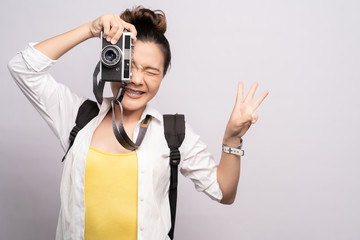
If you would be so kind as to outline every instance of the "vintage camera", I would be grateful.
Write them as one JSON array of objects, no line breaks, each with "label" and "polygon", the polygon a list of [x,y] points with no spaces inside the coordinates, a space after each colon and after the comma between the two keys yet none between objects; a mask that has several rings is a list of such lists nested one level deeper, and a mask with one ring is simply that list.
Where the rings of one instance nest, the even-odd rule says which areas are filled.
[{"label": "vintage camera", "polygon": [[103,33],[101,33],[102,44],[101,49],[100,74],[102,82],[103,81],[120,82],[129,83],[132,77],[131,68],[132,51],[134,46],[133,41],[131,38],[131,32],[124,31],[120,39],[116,44],[112,44],[103,38]]}]

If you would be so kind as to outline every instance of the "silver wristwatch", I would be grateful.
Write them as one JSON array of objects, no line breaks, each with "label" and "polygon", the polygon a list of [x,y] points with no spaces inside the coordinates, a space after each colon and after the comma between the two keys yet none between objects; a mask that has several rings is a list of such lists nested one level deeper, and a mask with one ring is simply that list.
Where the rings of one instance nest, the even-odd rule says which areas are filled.
[{"label": "silver wristwatch", "polygon": [[241,137],[240,141],[240,145],[237,147],[230,147],[223,144],[222,147],[223,152],[230,154],[238,155],[239,156],[244,156],[244,150],[242,150],[242,148],[243,142]]}]

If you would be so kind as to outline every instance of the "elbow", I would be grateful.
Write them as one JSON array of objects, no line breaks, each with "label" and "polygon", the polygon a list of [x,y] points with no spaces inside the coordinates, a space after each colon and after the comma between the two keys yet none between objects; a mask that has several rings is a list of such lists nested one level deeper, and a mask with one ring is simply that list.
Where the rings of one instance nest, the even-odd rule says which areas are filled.
[{"label": "elbow", "polygon": [[219,186],[222,193],[222,198],[220,202],[222,204],[226,205],[230,205],[234,203],[236,198],[237,190],[237,183],[235,184],[223,184],[223,181],[217,181],[219,182]]},{"label": "elbow", "polygon": [[233,197],[227,197],[226,199],[224,196],[220,202],[221,204],[228,205],[232,205],[235,201],[235,196]]},{"label": "elbow", "polygon": [[224,205],[232,205],[234,202],[234,200],[230,201],[221,201],[220,203]]}]

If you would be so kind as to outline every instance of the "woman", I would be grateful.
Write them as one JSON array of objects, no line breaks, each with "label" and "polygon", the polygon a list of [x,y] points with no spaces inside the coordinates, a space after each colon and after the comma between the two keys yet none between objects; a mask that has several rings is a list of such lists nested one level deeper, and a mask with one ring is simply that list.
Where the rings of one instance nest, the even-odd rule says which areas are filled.
[{"label": "woman", "polygon": [[[72,147],[66,156],[61,184],[61,207],[56,235],[57,239],[112,239],[116,237],[122,239],[168,239],[167,235],[171,226],[168,195],[170,171],[168,162],[169,152],[164,135],[162,115],[147,104],[156,94],[170,63],[171,56],[168,42],[164,35],[166,28],[166,19],[164,13],[138,7],[131,10],[126,10],[121,16],[113,14],[104,15],[71,31],[36,44],[31,44],[9,62],[9,69],[17,84],[49,125],[60,141],[63,149],[67,150],[69,145],[68,136],[74,124],[78,109],[85,100],[73,93],[65,86],[55,81],[47,71],[62,55],[85,40],[95,37],[99,37],[102,30],[104,38],[113,44],[117,42],[125,29],[131,32],[134,43],[134,47],[131,82],[125,87],[126,92],[122,101],[123,109],[123,124],[131,139],[137,138],[141,121],[148,115],[153,116],[145,137],[138,150],[132,152],[119,145],[113,133],[111,115],[111,98],[105,99],[101,105],[99,114],[79,132]],[[197,190],[205,193],[211,198],[224,204],[230,204],[234,201],[240,173],[240,156],[227,152],[222,153],[220,163],[217,167],[211,154],[206,151],[206,147],[187,124],[185,139],[180,149],[181,155],[180,172],[193,181]],[[225,131],[223,144],[230,147],[236,147],[240,145],[241,138],[258,117],[254,112],[268,94],[266,90],[256,101],[252,101],[258,84],[254,84],[245,98],[243,96],[243,83],[239,82],[236,102]],[[111,88],[115,97],[122,84],[112,83]],[[115,108],[116,122],[120,117],[120,108]]]}]

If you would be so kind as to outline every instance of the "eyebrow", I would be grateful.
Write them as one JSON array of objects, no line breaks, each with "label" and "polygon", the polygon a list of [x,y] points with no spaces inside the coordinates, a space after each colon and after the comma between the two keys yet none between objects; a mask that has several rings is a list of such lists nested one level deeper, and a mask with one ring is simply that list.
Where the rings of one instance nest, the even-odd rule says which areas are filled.
[{"label": "eyebrow", "polygon": [[[154,70],[160,73],[161,71],[157,68],[150,66],[146,66],[145,65],[144,70],[150,70],[148,69],[153,70]],[[133,59],[132,62],[137,68],[137,65],[135,61]]]}]

